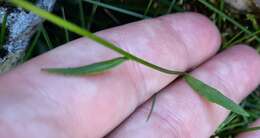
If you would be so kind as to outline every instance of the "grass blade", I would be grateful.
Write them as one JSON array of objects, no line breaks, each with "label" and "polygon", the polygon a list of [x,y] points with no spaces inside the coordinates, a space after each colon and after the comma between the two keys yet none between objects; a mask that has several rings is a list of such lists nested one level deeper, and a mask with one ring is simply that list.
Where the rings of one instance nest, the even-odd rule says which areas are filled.
[{"label": "grass blade", "polygon": [[241,37],[241,35],[245,32],[241,31],[234,36],[227,42],[224,43],[222,48],[225,49],[233,45],[234,43],[233,44],[234,40],[235,40],[240,37]]},{"label": "grass blade", "polygon": [[[70,40],[69,34],[68,30],[64,28],[65,36],[66,42],[69,42]],[[66,18],[66,15],[64,7],[61,7],[62,16],[64,20],[68,20]]]},{"label": "grass blade", "polygon": [[157,94],[155,94],[152,98],[152,103],[151,108],[148,114],[146,121],[149,121],[154,110],[156,101]]},{"label": "grass blade", "polygon": [[5,37],[6,33],[7,25],[6,27],[7,23],[7,16],[9,15],[6,14],[3,16],[1,29],[0,40],[0,47],[2,48],[4,44],[5,39],[6,35]]},{"label": "grass blade", "polygon": [[107,71],[123,63],[128,60],[127,58],[123,57],[118,57],[120,58],[115,58],[111,60],[104,61],[92,64],[84,66],[72,68],[51,68],[43,69],[41,70],[46,71],[50,73],[65,75],[75,76],[86,75],[91,75]]},{"label": "grass blade", "polygon": [[119,20],[120,19],[117,19],[115,15],[111,13],[108,9],[104,9],[104,12],[118,25],[120,25],[121,24]]},{"label": "grass blade", "polygon": [[40,29],[42,33],[48,47],[48,49],[53,49],[54,48],[49,36],[49,35],[45,28],[43,24],[40,26]]},{"label": "grass blade", "polygon": [[90,30],[94,19],[94,17],[97,11],[98,5],[94,4],[93,5],[90,16],[89,15],[89,20],[87,25],[87,29]]},{"label": "grass blade", "polygon": [[200,95],[205,98],[209,101],[217,104],[220,105],[229,110],[240,115],[247,116],[249,116],[249,114],[242,108],[231,100],[225,96],[220,92],[217,89],[213,88],[210,86],[197,79],[192,76],[187,74],[187,75],[184,76],[184,78],[186,81],[191,87],[195,91]]},{"label": "grass blade", "polygon": [[153,0],[149,0],[149,2],[145,10],[144,15],[145,17],[147,15],[153,3]]},{"label": "grass blade", "polygon": [[172,0],[167,11],[167,14],[171,13],[171,12],[176,1],[177,0]]},{"label": "grass blade", "polygon": [[78,1],[79,5],[79,11],[80,17],[81,25],[84,29],[86,26],[85,17],[84,10],[84,6],[82,0],[80,0]]},{"label": "grass blade", "polygon": [[32,41],[31,46],[30,44],[29,48],[26,53],[23,59],[23,62],[29,60],[29,59],[32,55],[34,49],[37,43],[38,42],[41,35],[41,30],[40,32],[39,28],[33,40]]}]

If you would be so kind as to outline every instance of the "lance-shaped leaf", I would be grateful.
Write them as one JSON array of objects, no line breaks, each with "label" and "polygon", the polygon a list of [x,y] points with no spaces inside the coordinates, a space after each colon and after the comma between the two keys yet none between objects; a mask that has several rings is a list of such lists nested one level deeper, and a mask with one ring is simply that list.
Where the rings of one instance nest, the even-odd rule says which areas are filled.
[{"label": "lance-shaped leaf", "polygon": [[245,116],[249,116],[249,114],[242,108],[237,104],[225,96],[220,92],[216,89],[206,84],[199,80],[188,74],[187,73],[184,77],[184,78],[189,85],[190,85],[192,89],[198,93],[200,95],[205,98],[209,101],[217,104],[229,110],[230,110],[235,113]]},{"label": "lance-shaped leaf", "polygon": [[121,64],[127,60],[128,60],[127,58],[123,57],[118,57],[113,59],[100,62],[84,66],[72,68],[53,68],[41,69],[44,71],[48,71],[46,72],[52,73],[64,75],[78,76],[81,75],[91,75],[107,71]]}]

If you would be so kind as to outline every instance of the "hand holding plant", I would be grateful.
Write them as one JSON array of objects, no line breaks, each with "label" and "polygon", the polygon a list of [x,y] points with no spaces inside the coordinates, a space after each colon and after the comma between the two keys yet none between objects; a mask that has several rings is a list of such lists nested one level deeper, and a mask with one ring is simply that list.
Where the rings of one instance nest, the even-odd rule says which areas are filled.
[{"label": "hand holding plant", "polygon": [[[67,29],[91,38],[117,52],[113,52],[90,40],[85,38],[77,40],[32,60],[14,71],[0,77],[2,91],[0,98],[8,104],[1,108],[18,113],[14,119],[4,115],[4,120],[9,124],[15,120],[23,120],[30,126],[23,130],[15,133],[27,132],[25,136],[29,137],[32,131],[29,123],[35,123],[34,127],[44,127],[49,129],[39,129],[39,131],[48,131],[49,133],[39,132],[45,134],[49,134],[54,137],[68,136],[75,137],[100,137],[104,136],[118,125],[132,113],[131,117],[110,135],[120,137],[124,136],[132,137],[136,135],[140,137],[148,137],[152,135],[175,137],[182,135],[201,137],[206,137],[211,135],[218,124],[224,119],[228,112],[219,106],[210,103],[195,93],[195,91],[210,101],[217,103],[237,113],[247,115],[245,111],[224,96],[225,95],[238,102],[259,84],[260,78],[254,75],[260,68],[259,56],[250,48],[243,46],[238,46],[228,50],[214,57],[196,69],[189,76],[185,71],[204,62],[216,52],[220,43],[218,31],[206,18],[194,13],[183,13],[135,23],[97,33],[97,35],[110,41],[121,47],[115,47],[115,45],[76,27],[55,18],[48,19],[56,23],[63,23]],[[150,108],[150,101],[143,103],[158,91],[154,114],[148,122],[145,121]],[[121,63],[125,63],[116,68],[100,74],[87,76],[89,69],[94,73],[99,73]],[[47,71],[70,76],[50,74],[42,72],[40,68],[48,68],[53,67]],[[21,81],[18,86],[12,87],[7,85],[12,81]],[[176,78],[178,74],[183,75],[187,83],[181,79],[171,83]],[[24,123],[21,121],[21,124],[14,126],[15,130],[19,130],[19,126]],[[100,69],[98,72],[93,72],[93,67]],[[178,71],[167,70],[169,67]],[[14,97],[8,96],[14,92]],[[45,15],[44,11],[38,14]],[[62,67],[71,67],[66,70]],[[248,61],[254,63],[248,65]],[[213,85],[216,89],[209,87]],[[128,50],[131,54],[122,49]],[[218,90],[224,93],[223,96]]]}]

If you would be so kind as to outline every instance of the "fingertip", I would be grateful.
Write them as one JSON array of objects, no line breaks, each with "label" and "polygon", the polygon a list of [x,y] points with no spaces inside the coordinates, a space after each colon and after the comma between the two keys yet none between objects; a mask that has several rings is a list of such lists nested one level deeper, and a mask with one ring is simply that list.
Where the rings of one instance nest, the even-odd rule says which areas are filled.
[{"label": "fingertip", "polygon": [[179,33],[180,38],[186,46],[187,51],[189,56],[189,59],[198,59],[196,60],[191,60],[192,63],[189,64],[193,65],[193,66],[198,64],[202,61],[211,56],[215,54],[219,48],[221,42],[221,38],[220,33],[215,25],[210,19],[203,15],[193,12],[187,12],[183,13],[179,13],[172,15],[164,16],[166,17],[161,17],[161,19],[170,24],[173,31],[177,32],[178,35]]},{"label": "fingertip", "polygon": [[[150,109],[150,103],[148,102],[140,107],[121,127],[113,132],[110,137],[121,137],[127,135],[133,138],[133,135],[138,133],[143,135],[143,137],[147,137],[146,134],[172,137],[182,137],[180,136],[189,137],[209,137],[224,119],[228,115],[228,111],[218,105],[210,103],[198,95],[183,81],[177,81],[169,86],[160,93],[158,93],[156,107],[153,113],[153,118],[149,124],[141,123],[147,113],[145,109]],[[195,77],[201,80],[205,83],[221,91],[224,95],[237,102],[244,98],[256,87],[257,83],[256,78],[260,77],[255,75],[259,72],[259,57],[253,48],[243,45],[238,45],[224,51],[207,62],[196,69],[192,73]],[[204,128],[195,129],[198,124]],[[200,116],[200,118],[194,118],[194,116]]]},{"label": "fingertip", "polygon": [[[215,57],[207,64],[203,64],[204,73],[205,72],[211,72],[207,74],[211,75],[210,76],[206,76],[202,75],[202,76],[206,77],[205,80],[213,74],[219,77],[216,78],[218,79],[227,80],[234,77],[233,81],[227,81],[226,84],[219,84],[223,85],[229,85],[224,88],[228,90],[221,90],[223,91],[227,91],[226,94],[234,100],[239,101],[250,93],[255,88],[259,85],[260,80],[260,76],[256,74],[259,72],[260,68],[260,63],[259,56],[256,51],[253,48],[243,44],[241,44],[232,47],[222,52]],[[238,85],[240,84],[245,84],[243,85]],[[213,81],[212,77],[211,78]]]},{"label": "fingertip", "polygon": [[239,60],[244,60],[251,61],[257,65],[259,65],[260,63],[260,56],[255,49],[250,46],[249,46],[245,44],[239,44],[237,45],[232,47],[226,50],[225,55],[235,55],[234,57],[241,59]]},{"label": "fingertip", "polygon": [[[244,66],[242,67],[245,67],[240,69],[247,70],[248,74],[248,78],[249,84],[259,85],[260,83],[260,75],[256,75],[255,73],[259,72],[260,68],[260,56],[255,49],[247,45],[243,44],[239,44],[227,50],[228,51],[224,54],[227,55],[222,57],[225,57],[229,55],[233,55],[232,61],[233,60],[234,62],[238,61],[242,63],[243,63]],[[238,70],[241,71],[243,70]],[[256,83],[251,83],[254,82]],[[255,79],[257,80],[254,80]]]}]

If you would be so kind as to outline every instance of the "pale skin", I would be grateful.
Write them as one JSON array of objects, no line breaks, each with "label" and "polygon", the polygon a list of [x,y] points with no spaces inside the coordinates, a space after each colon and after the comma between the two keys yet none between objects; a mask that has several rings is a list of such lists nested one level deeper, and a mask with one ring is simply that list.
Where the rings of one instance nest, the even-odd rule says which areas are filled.
[{"label": "pale skin", "polygon": [[[229,112],[223,108],[207,101],[194,92],[181,78],[176,80],[177,76],[167,75],[133,62],[129,61],[111,71],[92,76],[72,77],[50,74],[41,71],[41,68],[52,67],[68,67],[84,65],[120,56],[118,54],[85,38],[82,38],[71,42],[33,59],[11,71],[0,76],[0,137],[17,138],[93,138],[105,137],[112,138],[142,138],[146,137],[153,138],[182,138],[206,138],[213,134],[218,125],[225,119]],[[221,43],[219,32],[212,22],[202,15],[191,13],[181,13],[148,20],[142,21],[102,31],[97,34],[134,54],[153,63],[172,70],[184,71],[193,69],[192,74],[199,79],[221,91],[225,95],[238,103],[260,84],[260,56],[250,47],[243,45],[239,45],[215,55]],[[154,93],[158,94],[155,108],[150,120],[145,121],[151,106],[151,98]],[[250,135],[256,134],[241,134],[240,138],[246,138]],[[259,133],[254,137],[260,137]]]}]

